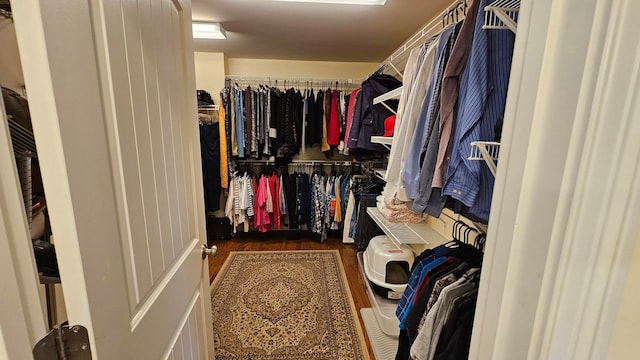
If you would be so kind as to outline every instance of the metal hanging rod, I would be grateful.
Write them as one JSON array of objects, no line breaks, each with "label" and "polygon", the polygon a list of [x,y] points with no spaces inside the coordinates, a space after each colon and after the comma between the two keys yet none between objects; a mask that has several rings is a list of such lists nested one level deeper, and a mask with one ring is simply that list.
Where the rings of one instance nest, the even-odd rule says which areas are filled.
[{"label": "metal hanging rod", "polygon": [[359,166],[360,164],[352,161],[338,160],[294,160],[290,163],[293,164],[327,164],[332,165],[330,164],[349,166]]},{"label": "metal hanging rod", "polygon": [[[293,160],[288,163],[282,165],[296,165],[303,164],[314,165],[318,164],[327,165],[334,165],[355,166],[359,166],[360,163],[350,161],[342,160]],[[240,163],[251,164],[274,164],[277,162],[273,160],[266,160],[250,159],[246,160],[240,159],[235,160]]]},{"label": "metal hanging rod", "polygon": [[264,77],[252,77],[232,75],[225,75],[225,81],[247,83],[266,84],[271,85],[288,83],[302,85],[332,84],[345,85],[351,85],[355,86],[360,84],[362,80],[356,79],[322,79],[300,78],[286,78]]}]

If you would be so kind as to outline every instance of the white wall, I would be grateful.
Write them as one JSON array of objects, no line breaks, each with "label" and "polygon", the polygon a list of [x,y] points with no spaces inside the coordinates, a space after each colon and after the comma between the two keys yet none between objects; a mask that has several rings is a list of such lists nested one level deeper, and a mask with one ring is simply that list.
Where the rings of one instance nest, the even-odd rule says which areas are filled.
[{"label": "white wall", "polygon": [[14,25],[7,20],[0,19],[0,85],[11,89],[21,94],[24,86],[24,82],[18,49]]}]

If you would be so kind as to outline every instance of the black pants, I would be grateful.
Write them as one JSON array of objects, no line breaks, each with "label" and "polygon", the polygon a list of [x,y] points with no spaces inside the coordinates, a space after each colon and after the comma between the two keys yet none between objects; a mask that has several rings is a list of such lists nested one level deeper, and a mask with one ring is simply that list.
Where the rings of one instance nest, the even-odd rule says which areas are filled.
[{"label": "black pants", "polygon": [[220,165],[220,137],[218,124],[200,124],[200,134],[202,165],[205,203],[205,210],[208,212],[219,210],[221,188]]},{"label": "black pants", "polygon": [[368,207],[376,207],[376,198],[378,194],[361,194],[358,206],[358,215],[355,233],[354,241],[359,251],[360,250],[366,250],[369,243],[372,238],[378,235],[383,235],[384,233],[373,219],[368,215],[367,210]]}]

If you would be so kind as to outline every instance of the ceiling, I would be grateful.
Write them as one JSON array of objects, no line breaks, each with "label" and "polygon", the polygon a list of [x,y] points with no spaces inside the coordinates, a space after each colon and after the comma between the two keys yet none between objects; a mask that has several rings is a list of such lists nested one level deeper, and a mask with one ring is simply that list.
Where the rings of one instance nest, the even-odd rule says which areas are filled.
[{"label": "ceiling", "polygon": [[451,0],[387,0],[384,6],[370,6],[306,3],[283,2],[270,0],[192,0],[193,21],[219,21],[227,32],[227,40],[194,40],[195,50],[203,52],[223,52],[227,56],[233,58],[284,59],[299,60],[362,62],[381,62],[422,26],[451,3]]}]

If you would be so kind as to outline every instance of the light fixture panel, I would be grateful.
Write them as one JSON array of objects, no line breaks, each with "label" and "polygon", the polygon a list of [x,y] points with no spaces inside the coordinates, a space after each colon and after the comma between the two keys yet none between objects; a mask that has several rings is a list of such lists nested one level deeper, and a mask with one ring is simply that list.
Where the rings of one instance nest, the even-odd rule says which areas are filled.
[{"label": "light fixture panel", "polygon": [[192,22],[193,38],[196,39],[226,39],[226,33],[224,29],[220,23],[214,22],[204,22],[194,21]]},{"label": "light fixture panel", "polygon": [[273,0],[275,1],[288,2],[310,3],[333,4],[358,5],[376,5],[380,6],[385,4],[387,0]]}]

